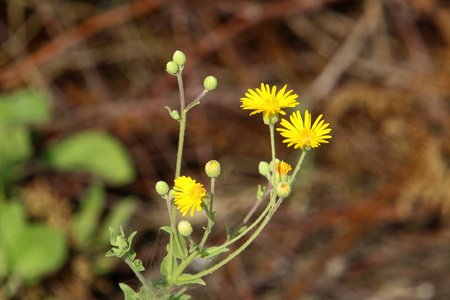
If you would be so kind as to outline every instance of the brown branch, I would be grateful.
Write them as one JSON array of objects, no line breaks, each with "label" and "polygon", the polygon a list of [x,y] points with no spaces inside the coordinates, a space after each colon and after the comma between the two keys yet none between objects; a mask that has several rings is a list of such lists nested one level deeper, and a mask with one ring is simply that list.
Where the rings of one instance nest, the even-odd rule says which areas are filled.
[{"label": "brown branch", "polygon": [[165,0],[137,0],[128,4],[115,8],[93,17],[87,20],[76,27],[68,31],[67,33],[56,38],[19,62],[0,73],[0,86],[7,89],[11,89],[21,85],[24,80],[37,68],[54,58],[64,53],[70,47],[79,43],[89,37],[103,30],[125,23],[130,20],[136,18],[145,14],[152,10],[156,7],[165,2]]}]

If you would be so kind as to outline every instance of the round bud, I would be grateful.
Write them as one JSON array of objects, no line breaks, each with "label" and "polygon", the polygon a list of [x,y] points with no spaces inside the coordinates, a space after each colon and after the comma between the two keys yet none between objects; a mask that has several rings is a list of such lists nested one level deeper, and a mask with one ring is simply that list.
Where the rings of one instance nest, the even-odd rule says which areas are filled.
[{"label": "round bud", "polygon": [[283,198],[288,198],[291,193],[291,185],[286,182],[281,182],[277,185],[276,190],[276,192],[278,196],[278,197]]},{"label": "round bud", "polygon": [[264,124],[269,125],[273,125],[277,123],[279,119],[279,114],[277,113],[274,114],[269,114],[266,119],[266,117],[263,117]]},{"label": "round bud", "polygon": [[268,178],[269,176],[270,178],[270,167],[268,163],[264,161],[261,161],[259,164],[258,169],[259,173],[264,176]]},{"label": "round bud", "polygon": [[173,57],[173,62],[174,62],[181,68],[185,65],[186,61],[186,57],[184,53],[181,51],[178,50],[174,52]]},{"label": "round bud", "polygon": [[180,221],[178,225],[178,230],[181,235],[185,237],[187,237],[191,235],[193,231],[193,229],[191,225],[188,221],[182,220],[184,221]]},{"label": "round bud", "polygon": [[207,76],[209,77],[206,77],[203,84],[204,84],[204,88],[209,91],[216,89],[218,82],[216,78],[217,77],[211,76]]},{"label": "round bud", "polygon": [[170,116],[174,119],[178,121],[180,121],[180,119],[181,119],[178,111],[176,110],[174,110],[170,112]]},{"label": "round bud", "polygon": [[172,61],[169,61],[166,65],[166,70],[170,75],[177,76],[179,71],[180,71],[179,65]]},{"label": "round bud", "polygon": [[158,181],[155,186],[156,191],[159,195],[164,196],[166,196],[169,192],[169,188],[168,184],[164,181]]},{"label": "round bud", "polygon": [[208,177],[212,178],[216,178],[220,175],[221,169],[219,162],[215,160],[210,160],[205,166],[205,171]]}]

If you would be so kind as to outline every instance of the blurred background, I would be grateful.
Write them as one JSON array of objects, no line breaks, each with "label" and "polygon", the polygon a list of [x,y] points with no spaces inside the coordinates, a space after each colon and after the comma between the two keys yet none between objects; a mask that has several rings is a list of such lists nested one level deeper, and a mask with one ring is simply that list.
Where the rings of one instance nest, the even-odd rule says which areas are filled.
[{"label": "blurred background", "polygon": [[[300,110],[310,109],[314,118],[320,114],[332,125],[332,140],[308,154],[295,189],[254,244],[225,267],[206,277],[207,286],[190,290],[193,299],[411,300],[450,299],[450,168],[450,4],[443,0],[267,0],[263,1],[103,0],[0,0],[0,16],[0,299],[124,299],[117,283],[124,282],[138,289],[137,279],[121,260],[103,257],[109,247],[108,226],[123,226],[127,234],[138,230],[133,247],[143,261],[147,278],[156,279],[169,237],[158,229],[169,222],[164,201],[153,191],[157,180],[173,181],[179,124],[170,117],[164,106],[178,109],[178,91],[175,78],[165,73],[165,65],[176,49],[187,54],[187,64],[183,72],[187,98],[192,100],[203,90],[202,81],[208,74],[218,77],[219,85],[189,115],[182,173],[208,185],[203,170],[205,162],[216,158],[223,168],[216,186],[217,221],[210,243],[220,243],[226,239],[225,222],[232,228],[240,223],[254,202],[257,184],[265,184],[257,169],[260,160],[270,160],[269,133],[260,116],[241,110],[239,100],[249,88],[258,88],[262,82],[294,90],[300,97]],[[300,153],[285,146],[277,136],[277,156],[294,165]],[[194,239],[199,239],[206,220],[200,215],[186,218],[194,224]]]}]

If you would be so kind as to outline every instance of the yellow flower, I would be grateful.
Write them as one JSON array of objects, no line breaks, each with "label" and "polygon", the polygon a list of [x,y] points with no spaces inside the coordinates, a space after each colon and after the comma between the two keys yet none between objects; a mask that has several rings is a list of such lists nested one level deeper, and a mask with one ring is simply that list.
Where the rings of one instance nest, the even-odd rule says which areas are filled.
[{"label": "yellow flower", "polygon": [[281,110],[283,108],[294,107],[300,103],[295,100],[298,98],[298,94],[292,94],[292,89],[286,93],[285,92],[287,85],[284,86],[280,91],[276,92],[276,86],[273,86],[271,90],[268,84],[261,83],[261,89],[257,88],[255,90],[249,89],[245,96],[247,96],[240,99],[242,103],[241,108],[255,110],[249,114],[252,115],[258,113],[262,113],[265,115],[263,117],[265,122],[270,117],[277,116],[279,113],[285,116],[285,112]]},{"label": "yellow flower", "polygon": [[316,148],[322,143],[328,143],[327,139],[333,138],[328,134],[331,130],[328,123],[324,124],[324,120],[321,121],[322,115],[319,116],[311,127],[311,115],[306,109],[304,121],[299,111],[294,112],[290,117],[290,122],[284,119],[279,123],[286,128],[277,128],[281,135],[286,138],[282,143],[288,143],[288,147],[294,145],[295,150],[300,147],[304,150],[308,150],[310,148]]},{"label": "yellow flower", "polygon": [[279,173],[285,175],[291,170],[292,170],[292,167],[287,163],[283,161],[281,161],[275,164],[275,170]]},{"label": "yellow flower", "polygon": [[174,202],[177,206],[177,210],[178,208],[184,217],[190,208],[191,210],[190,215],[193,216],[194,210],[201,211],[202,200],[206,195],[206,191],[201,183],[195,183],[197,182],[190,177],[182,176],[175,179],[175,184],[174,188],[175,192],[173,193],[175,197]]}]

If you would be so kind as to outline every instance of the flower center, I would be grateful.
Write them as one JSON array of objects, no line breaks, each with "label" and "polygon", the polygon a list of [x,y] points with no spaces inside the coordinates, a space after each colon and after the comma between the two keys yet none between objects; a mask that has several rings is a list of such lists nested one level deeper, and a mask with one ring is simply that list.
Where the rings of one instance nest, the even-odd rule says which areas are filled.
[{"label": "flower center", "polygon": [[265,99],[265,103],[267,106],[267,110],[276,111],[280,110],[279,109],[279,104],[277,98],[271,95]]},{"label": "flower center", "polygon": [[299,132],[299,139],[303,145],[306,145],[311,146],[311,144],[314,140],[314,135],[312,131],[307,129],[305,129]]},{"label": "flower center", "polygon": [[285,175],[287,175],[287,174],[292,168],[291,166],[283,161],[276,163],[275,168],[278,173]]},{"label": "flower center", "polygon": [[189,194],[190,198],[196,201],[200,200],[205,196],[206,192],[206,191],[202,186],[201,184],[196,184],[191,190]]}]

